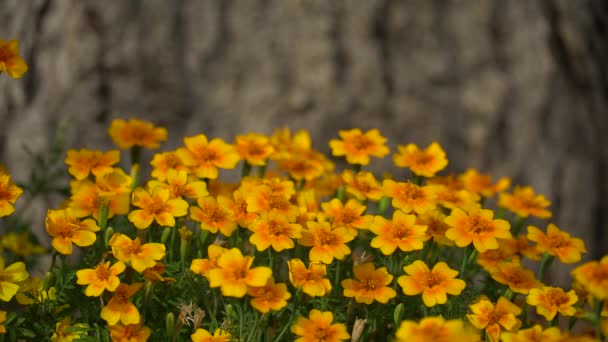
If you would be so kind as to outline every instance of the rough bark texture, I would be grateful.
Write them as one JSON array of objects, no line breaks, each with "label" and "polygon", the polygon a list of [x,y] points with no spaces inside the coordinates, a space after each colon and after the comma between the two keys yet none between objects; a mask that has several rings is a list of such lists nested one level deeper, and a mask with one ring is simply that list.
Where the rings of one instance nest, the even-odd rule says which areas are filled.
[{"label": "rough bark texture", "polygon": [[328,152],[327,141],[345,127],[379,128],[393,145],[414,142],[424,145],[436,139],[447,149],[452,172],[474,166],[495,176],[509,175],[519,184],[529,184],[553,200],[554,222],[589,242],[590,258],[608,252],[608,119],[608,3],[600,0],[515,0],[511,1],[373,0],[328,1],[324,0],[154,0],[140,1],[106,0],[4,0],[0,10],[0,37],[18,38],[31,69],[20,82],[0,76],[0,157],[17,176],[32,166],[20,147],[25,144],[35,151],[45,151],[59,118],[70,118],[69,147],[111,147],[105,131],[114,117],[143,116],[169,128],[170,138],[167,149],[181,145],[181,137],[201,132],[228,139],[247,131],[271,132],[276,126],[309,129],[318,148]]}]

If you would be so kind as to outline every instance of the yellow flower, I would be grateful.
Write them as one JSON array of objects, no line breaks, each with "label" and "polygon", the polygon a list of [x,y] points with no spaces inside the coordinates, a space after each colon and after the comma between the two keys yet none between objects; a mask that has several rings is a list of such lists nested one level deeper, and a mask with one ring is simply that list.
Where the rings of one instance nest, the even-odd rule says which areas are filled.
[{"label": "yellow flower", "polygon": [[199,327],[191,337],[192,342],[228,342],[232,341],[232,337],[227,331],[217,328],[213,334],[213,335],[208,331]]},{"label": "yellow flower", "polygon": [[8,249],[13,253],[20,256],[28,256],[36,254],[41,254],[45,253],[46,249],[42,246],[35,244],[30,241],[30,235],[28,232],[18,233],[20,234],[11,232],[5,235],[0,238],[1,242],[1,246]]},{"label": "yellow flower", "polygon": [[120,321],[123,325],[136,324],[140,323],[140,315],[138,309],[130,300],[133,295],[142,288],[143,283],[135,283],[129,285],[125,284],[121,284],[118,286],[109,302],[103,307],[100,316],[101,318],[107,321],[110,326],[115,325]]},{"label": "yellow flower", "polygon": [[219,268],[217,262],[220,256],[229,250],[218,245],[212,244],[208,246],[208,259],[194,259],[191,264],[190,270],[195,273],[204,276],[209,279],[208,275],[210,270],[215,268]]},{"label": "yellow flower", "polygon": [[147,268],[154,267],[157,261],[161,259],[165,256],[165,245],[158,243],[150,243],[142,244],[139,237],[132,241],[126,234],[115,233],[110,240],[108,244],[112,247],[112,252],[115,258],[123,262],[130,264],[132,268],[141,273]]},{"label": "yellow flower", "polygon": [[361,204],[360,202],[354,199],[350,199],[345,205],[338,199],[335,198],[330,201],[321,204],[322,209],[331,219],[331,223],[332,227],[346,227],[352,235],[356,236],[358,233],[357,229],[367,229],[370,225],[374,218],[370,215],[363,215],[366,210],[366,206]]},{"label": "yellow flower", "polygon": [[374,300],[379,302],[385,304],[392,298],[396,297],[396,292],[389,286],[394,277],[388,273],[386,266],[376,269],[373,263],[362,264],[354,265],[353,271],[355,279],[345,279],[340,283],[344,289],[344,297],[354,297],[357,303],[371,304]]},{"label": "yellow flower", "polygon": [[437,244],[447,246],[453,246],[454,242],[445,236],[446,231],[450,228],[443,220],[447,217],[438,207],[436,209],[428,211],[422,214],[416,215],[416,225],[423,226],[427,226],[426,234],[432,238]]},{"label": "yellow flower", "polygon": [[140,187],[134,190],[132,197],[132,202],[134,206],[141,208],[130,212],[127,218],[139,229],[144,229],[148,227],[155,221],[160,225],[171,227],[175,226],[175,217],[185,216],[188,212],[188,203],[184,200],[180,198],[169,199],[169,190],[158,187],[150,193]]},{"label": "yellow flower", "polygon": [[465,173],[460,176],[460,178],[466,190],[470,191],[470,192],[475,194],[479,194],[485,197],[490,197],[494,196],[498,192],[503,191],[509,187],[511,182],[509,178],[503,177],[493,184],[490,176],[488,175],[479,173],[476,169],[468,169]]},{"label": "yellow flower", "polygon": [[584,241],[578,238],[574,238],[568,233],[559,229],[555,224],[550,223],[547,228],[547,234],[543,233],[540,229],[534,226],[528,226],[528,233],[527,237],[531,241],[537,242],[537,245],[541,252],[556,256],[562,262],[568,264],[577,262],[581,260],[581,254],[587,252]]},{"label": "yellow flower", "polygon": [[119,261],[111,266],[109,261],[104,263],[100,263],[95,269],[84,269],[76,272],[77,280],[77,284],[82,285],[88,285],[85,291],[86,296],[101,296],[105,290],[112,292],[117,288],[120,283],[120,281],[117,275],[123,272],[125,268],[125,264]]},{"label": "yellow flower", "polygon": [[112,341],[121,342],[144,342],[148,340],[151,334],[151,330],[149,327],[143,326],[139,324],[132,324],[124,326],[116,324],[118,325],[110,326],[109,328]]},{"label": "yellow flower", "polygon": [[230,200],[220,195],[217,199],[211,196],[203,197],[197,199],[198,207],[194,206],[190,207],[190,218],[195,221],[200,222],[201,228],[215,234],[219,231],[225,236],[229,237],[239,227],[234,220],[233,212],[230,209]]},{"label": "yellow flower", "polygon": [[[51,337],[51,342],[71,342],[75,340],[79,340],[81,336],[84,332],[86,325],[81,323],[71,325],[71,321],[70,317],[67,317],[56,323],[56,329]],[[77,331],[81,329],[83,331]]]},{"label": "yellow flower", "polygon": [[13,205],[16,201],[22,194],[23,190],[17,186],[10,180],[10,175],[0,172],[0,217],[7,216],[13,213],[15,209]]},{"label": "yellow flower", "polygon": [[111,196],[106,195],[106,192],[101,190],[97,185],[87,180],[82,181],[75,181],[71,182],[72,194],[68,206],[72,211],[76,217],[84,217],[92,215],[97,220],[99,216],[99,209],[102,201],[108,201],[108,218],[112,217],[116,214],[121,215],[128,214],[130,207],[130,193],[121,193]]},{"label": "yellow flower", "polygon": [[290,203],[290,199],[292,195],[290,186],[284,190],[273,188],[270,184],[262,184],[253,187],[250,191],[245,194],[245,199],[247,203],[247,211],[260,214],[265,213],[276,212],[286,216],[290,222],[294,222],[299,212],[298,207]]},{"label": "yellow flower", "polygon": [[451,227],[446,232],[446,238],[453,240],[458,247],[464,247],[473,243],[474,247],[481,253],[485,252],[486,250],[499,248],[497,238],[507,239],[512,237],[510,230],[510,225],[508,221],[500,219],[493,219],[493,210],[476,208],[467,213],[457,208],[452,210],[451,214],[443,221]]},{"label": "yellow flower", "polygon": [[405,294],[412,296],[422,293],[422,297],[424,304],[428,307],[432,307],[438,304],[445,304],[447,301],[447,294],[458,295],[462,292],[466,285],[463,280],[454,278],[458,275],[458,271],[453,270],[444,262],[440,262],[435,265],[431,271],[423,261],[417,260],[411,264],[403,268],[406,274],[398,278],[398,282]]},{"label": "yellow flower", "polygon": [[293,239],[297,239],[302,237],[301,231],[302,227],[301,225],[289,222],[286,217],[275,212],[271,212],[270,214],[261,215],[259,219],[252,223],[249,228],[253,233],[248,240],[255,245],[258,251],[262,251],[271,246],[275,251],[279,252],[285,249],[292,249],[295,245]]},{"label": "yellow flower", "polygon": [[256,287],[250,286],[247,290],[247,294],[252,297],[250,305],[260,312],[265,313],[269,312],[270,310],[279,311],[287,305],[287,300],[291,299],[291,294],[288,292],[286,284],[283,283],[275,284],[273,277],[271,276],[268,281],[267,284],[261,287]]},{"label": "yellow flower", "polygon": [[45,222],[47,233],[54,238],[51,243],[56,250],[62,254],[71,254],[73,250],[73,243],[81,247],[92,245],[96,240],[96,232],[100,230],[96,223],[93,219],[87,219],[80,221],[69,207],[68,208],[63,210],[48,210]]},{"label": "yellow flower", "polygon": [[188,171],[187,167],[175,151],[170,151],[168,152],[162,152],[154,154],[152,161],[150,163],[153,168],[151,176],[161,181],[165,181],[169,170],[173,169],[177,171]]},{"label": "yellow flower", "polygon": [[510,290],[516,293],[528,294],[531,290],[542,286],[542,283],[537,279],[532,271],[524,268],[522,265],[516,262],[510,262],[504,261],[498,263],[497,266],[489,270],[489,272],[493,279],[502,284],[509,286]]},{"label": "yellow flower", "polygon": [[133,180],[133,178],[125,173],[122,169],[118,168],[113,168],[111,171],[100,174],[96,176],[95,183],[99,190],[99,194],[104,197],[108,199],[122,194],[127,194],[131,192],[131,188]]},{"label": "yellow flower", "polygon": [[362,171],[355,173],[351,170],[344,170],[341,176],[343,181],[344,181],[346,192],[360,200],[364,200],[368,199],[373,201],[377,201],[381,199],[383,195],[382,186],[371,172]]},{"label": "yellow flower", "polygon": [[591,261],[579,266],[572,271],[572,274],[575,278],[583,287],[586,290],[599,300],[605,300],[608,296],[608,255],[602,258],[601,261]]},{"label": "yellow flower", "polygon": [[390,152],[386,144],[386,138],[380,135],[378,129],[372,129],[363,134],[359,128],[349,130],[340,130],[339,134],[342,140],[332,139],[329,144],[332,151],[332,155],[337,156],[346,156],[348,164],[368,165],[370,161],[370,156],[382,158]]},{"label": "yellow flower", "polygon": [[16,79],[22,77],[24,73],[28,71],[28,67],[23,58],[19,55],[18,46],[19,44],[17,40],[11,40],[7,42],[1,39],[0,40],[0,74],[5,72],[12,78]]},{"label": "yellow flower", "polygon": [[218,178],[218,168],[231,169],[235,167],[240,158],[232,145],[226,143],[218,137],[209,141],[203,133],[196,136],[184,138],[185,148],[179,148],[176,153],[191,170],[200,178],[214,179]]},{"label": "yellow flower", "polygon": [[448,162],[445,152],[437,142],[432,142],[426,149],[422,150],[415,144],[409,144],[405,146],[399,145],[398,148],[399,152],[393,155],[393,160],[396,166],[406,168],[410,168],[414,174],[430,178],[447,166]]},{"label": "yellow flower", "polygon": [[50,287],[47,291],[43,287],[43,279],[36,277],[31,277],[19,283],[20,288],[19,292],[15,296],[15,298],[19,304],[26,305],[30,305],[36,303],[40,303],[48,300],[52,301],[56,301],[56,291],[55,287]]},{"label": "yellow flower", "polygon": [[112,122],[108,132],[113,141],[122,149],[127,149],[136,146],[152,149],[159,148],[161,142],[167,140],[168,133],[165,128],[155,126],[149,122],[136,119],[130,119],[128,122],[121,119],[115,119]]},{"label": "yellow flower", "polygon": [[410,182],[396,182],[387,178],[383,183],[383,193],[387,196],[392,198],[392,206],[399,209],[406,213],[413,211],[420,214],[433,209],[436,207],[436,196],[429,186],[419,186]]},{"label": "yellow flower", "polygon": [[29,277],[29,275],[25,268],[25,264],[22,262],[16,262],[12,264],[5,268],[5,263],[4,258],[0,255],[0,300],[9,302],[13,296],[17,293],[19,289],[19,285],[17,283],[23,281]]},{"label": "yellow flower", "polygon": [[268,159],[274,151],[274,149],[268,137],[264,135],[256,133],[247,133],[249,134],[236,136],[235,143],[235,149],[242,159],[246,160],[251,165],[265,165]]},{"label": "yellow flower", "polygon": [[5,325],[4,325],[7,319],[7,312],[2,310],[0,310],[0,334],[5,334],[7,331]]},{"label": "yellow flower", "polygon": [[292,333],[299,336],[294,342],[333,342],[344,341],[350,339],[350,336],[346,330],[346,326],[341,323],[332,324],[333,320],[333,316],[332,312],[324,312],[314,309],[309,312],[309,318],[303,317],[298,317],[295,326],[294,324],[291,328]]},{"label": "yellow flower", "polygon": [[268,280],[272,274],[271,268],[265,267],[259,267],[251,268],[254,258],[251,256],[243,256],[241,252],[238,248],[232,248],[227,252],[220,255],[217,262],[218,268],[211,269],[208,274],[209,284],[210,287],[220,287],[223,296],[227,296],[241,298],[247,293],[248,286],[260,287],[266,285]]},{"label": "yellow flower", "polygon": [[505,208],[513,212],[519,216],[525,218],[529,216],[535,216],[543,219],[550,218],[553,214],[547,209],[550,205],[552,203],[542,195],[536,195],[532,187],[524,187],[516,186],[513,192],[513,194],[501,193],[499,197],[498,206]]},{"label": "yellow flower", "polygon": [[516,332],[503,332],[500,337],[503,342],[555,342],[562,341],[562,335],[558,327],[551,327],[543,330],[542,326],[537,324],[530,328],[526,329],[522,329]]},{"label": "yellow flower", "polygon": [[331,285],[330,280],[324,277],[327,273],[325,264],[312,262],[310,263],[308,269],[300,259],[292,259],[288,262],[290,283],[297,288],[302,288],[303,292],[312,297],[317,296],[323,296],[331,291]]},{"label": "yellow flower", "polygon": [[491,342],[498,342],[500,334],[503,330],[510,331],[518,330],[522,323],[517,317],[522,312],[521,308],[514,304],[504,297],[500,297],[495,306],[491,301],[483,296],[479,301],[469,306],[472,312],[466,315],[470,322],[478,329],[485,329],[487,336]]},{"label": "yellow flower", "polygon": [[543,286],[545,287],[539,288],[531,289],[526,299],[526,301],[529,305],[536,306],[537,313],[544,316],[549,321],[555,317],[558,312],[565,316],[572,316],[576,313],[576,309],[572,306],[579,300],[577,296],[573,290],[566,293],[560,288]]},{"label": "yellow flower", "polygon": [[166,174],[166,183],[154,180],[150,180],[147,185],[147,189],[154,189],[160,187],[169,190],[169,198],[173,199],[176,198],[190,198],[197,199],[209,195],[205,181],[201,181],[194,177],[188,177],[188,174],[186,170],[181,170],[169,169]]},{"label": "yellow flower", "polygon": [[423,242],[430,238],[426,234],[427,226],[415,225],[416,217],[413,215],[409,215],[400,210],[396,210],[393,214],[392,220],[388,220],[381,216],[375,216],[374,220],[368,229],[376,235],[371,241],[370,246],[374,248],[379,248],[384,255],[390,255],[398,248],[403,251],[409,252],[410,251],[423,249]]},{"label": "yellow flower", "polygon": [[441,317],[425,317],[418,323],[411,321],[403,321],[396,333],[396,342],[471,342],[478,341],[478,336],[464,326],[461,320],[446,320]]},{"label": "yellow flower", "polygon": [[65,162],[69,167],[68,172],[78,180],[86,179],[91,174],[97,176],[109,172],[113,170],[112,166],[120,161],[120,152],[116,150],[109,151],[105,153],[98,151],[84,149],[78,150],[68,150]]},{"label": "yellow flower", "polygon": [[302,237],[297,241],[304,246],[312,246],[309,255],[310,261],[315,262],[321,261],[326,264],[330,264],[334,258],[341,260],[351,252],[350,248],[345,244],[355,238],[350,234],[346,228],[342,227],[332,229],[328,222],[316,222],[310,221],[306,223],[308,228],[302,231]]}]

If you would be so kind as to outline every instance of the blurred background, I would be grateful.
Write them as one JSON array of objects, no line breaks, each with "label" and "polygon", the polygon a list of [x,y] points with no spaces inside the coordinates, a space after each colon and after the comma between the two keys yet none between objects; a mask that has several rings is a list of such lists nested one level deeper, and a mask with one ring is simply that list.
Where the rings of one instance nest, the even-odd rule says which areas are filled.
[{"label": "blurred background", "polygon": [[[182,137],[202,133],[232,141],[235,135],[253,131],[270,134],[275,128],[308,129],[316,148],[329,153],[328,141],[341,129],[359,127],[363,129],[378,128],[388,139],[391,147],[412,142],[424,146],[435,140],[442,144],[450,161],[448,171],[461,172],[472,166],[495,177],[510,176],[516,184],[529,185],[552,200],[553,223],[588,242],[588,260],[608,253],[608,4],[605,0],[481,0],[477,1],[439,0],[146,0],[3,0],[0,9],[0,39],[19,39],[21,52],[31,69],[20,81],[0,76],[0,158],[17,180],[24,180],[34,165],[23,149],[24,144],[34,151],[47,151],[61,118],[67,119],[66,141],[69,148],[114,149],[106,131],[113,118],[139,117],[168,128],[170,137],[162,148],[166,150],[182,145]],[[389,159],[376,165],[376,170],[391,167]]]}]

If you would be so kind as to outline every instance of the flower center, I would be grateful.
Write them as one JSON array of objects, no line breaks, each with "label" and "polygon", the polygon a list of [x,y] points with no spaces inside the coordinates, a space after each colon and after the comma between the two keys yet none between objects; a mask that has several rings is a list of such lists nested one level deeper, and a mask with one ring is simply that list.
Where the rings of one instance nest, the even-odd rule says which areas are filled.
[{"label": "flower center", "polygon": [[366,279],[362,281],[362,283],[365,289],[370,290],[375,290],[377,286],[378,281],[375,279]]},{"label": "flower center", "polygon": [[286,229],[285,225],[279,222],[273,221],[272,221],[268,223],[268,231],[269,231],[271,235],[279,236],[284,234]]},{"label": "flower center", "polygon": [[330,245],[334,244],[335,239],[335,235],[333,233],[325,231],[320,231],[319,233],[318,231],[317,239],[319,243],[321,246]]},{"label": "flower center", "polygon": [[104,280],[108,279],[111,275],[110,271],[109,270],[105,265],[100,265],[102,266],[97,267],[95,271],[96,274],[99,280]]},{"label": "flower center", "polygon": [[477,234],[479,234],[485,232],[489,230],[489,221],[486,219],[478,215],[473,215],[469,217],[469,229],[472,233]]},{"label": "flower center", "polygon": [[427,276],[426,280],[427,286],[427,287],[432,288],[432,287],[440,285],[443,282],[444,278],[444,277],[438,274],[436,274],[432,272],[430,272]]}]

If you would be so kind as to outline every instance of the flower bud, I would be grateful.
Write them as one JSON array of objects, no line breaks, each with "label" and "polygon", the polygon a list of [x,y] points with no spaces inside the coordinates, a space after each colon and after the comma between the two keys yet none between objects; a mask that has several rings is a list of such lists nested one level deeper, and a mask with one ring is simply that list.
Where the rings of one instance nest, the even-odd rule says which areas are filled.
[{"label": "flower bud", "polygon": [[163,231],[161,237],[161,243],[165,245],[171,235],[172,229],[176,229],[171,227],[166,227]]},{"label": "flower bud", "polygon": [[166,322],[165,320],[167,336],[171,336],[170,337],[174,336],[175,332],[175,325],[176,327],[175,321],[175,317],[173,313],[171,312],[169,312],[166,316]]},{"label": "flower bud", "polygon": [[404,311],[404,307],[403,303],[399,303],[395,308],[393,315],[394,322],[396,327],[398,327],[402,320],[403,315]]},{"label": "flower bud", "polygon": [[104,246],[107,248],[110,240],[114,233],[114,231],[112,227],[108,227],[104,233]]}]

